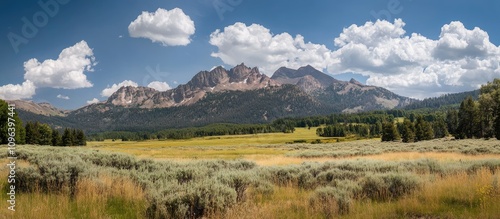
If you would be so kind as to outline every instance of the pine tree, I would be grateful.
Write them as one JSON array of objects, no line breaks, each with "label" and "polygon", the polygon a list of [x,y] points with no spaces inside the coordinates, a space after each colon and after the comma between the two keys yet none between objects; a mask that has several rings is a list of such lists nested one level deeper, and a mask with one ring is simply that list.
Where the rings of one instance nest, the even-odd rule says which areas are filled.
[{"label": "pine tree", "polygon": [[18,144],[26,144],[26,132],[25,128],[22,124],[22,121],[21,123],[20,121],[19,126],[16,126],[16,130],[19,130],[19,135],[15,135],[20,138],[17,141]]},{"label": "pine tree", "polygon": [[73,135],[72,131],[68,128],[66,128],[63,133],[62,138],[62,146],[70,146],[74,145],[73,140]]},{"label": "pine tree", "polygon": [[380,121],[377,121],[375,124],[370,127],[370,132],[371,136],[375,137],[379,137],[381,134],[383,129],[382,124]]},{"label": "pine tree", "polygon": [[447,136],[449,134],[447,130],[447,126],[444,120],[441,117],[432,123],[432,127],[434,131],[433,136],[435,138],[443,138]]},{"label": "pine tree", "polygon": [[77,141],[77,130],[75,129],[70,129],[72,134],[71,133],[72,139],[72,145],[69,146],[76,146],[78,142]]},{"label": "pine tree", "polygon": [[396,128],[395,128],[393,123],[389,122],[385,122],[382,126],[383,126],[382,131],[382,137],[381,137],[383,142],[386,141],[392,141],[399,140],[400,138],[400,136]]},{"label": "pine tree", "polygon": [[28,122],[26,125],[26,144],[40,144],[39,139],[40,141],[39,124],[40,126],[39,122]]},{"label": "pine tree", "polygon": [[482,93],[479,98],[478,102],[479,114],[480,125],[479,127],[480,135],[487,138],[493,137],[494,133],[494,126],[493,128],[494,121],[495,102],[491,93]]},{"label": "pine tree", "polygon": [[76,144],[74,145],[81,146],[86,146],[86,138],[84,132],[82,130],[78,129],[77,131],[76,129]]},{"label": "pine tree", "polygon": [[411,113],[410,116],[410,118],[409,118],[412,123],[414,123],[416,118],[415,114],[413,113]]},{"label": "pine tree", "polygon": [[495,125],[495,135],[498,140],[500,140],[500,116],[497,115],[496,117],[494,127]]},{"label": "pine tree", "polygon": [[455,135],[458,127],[458,111],[454,109],[451,109],[447,111],[447,115],[446,119],[447,127],[449,133]]},{"label": "pine tree", "polygon": [[46,124],[40,124],[38,127],[38,131],[39,135],[38,144],[43,145],[51,145],[52,143],[52,129]]},{"label": "pine tree", "polygon": [[467,138],[480,137],[479,131],[478,127],[480,126],[478,118],[478,112],[477,107],[471,96],[469,96],[461,103],[458,115],[458,119],[459,121],[456,135],[455,137],[460,139]]},{"label": "pine tree", "polygon": [[50,145],[55,146],[61,146],[62,142],[62,137],[59,131],[55,129],[53,129],[52,132],[52,137],[51,142],[52,144]]},{"label": "pine tree", "polygon": [[415,123],[415,141],[419,141],[430,140],[434,138],[434,132],[431,124],[428,122],[424,120],[423,116],[419,115],[420,116],[417,116]]},{"label": "pine tree", "polygon": [[431,123],[426,121],[424,124],[425,129],[424,136],[424,140],[430,140],[434,139],[435,133],[433,129],[433,127]]},{"label": "pine tree", "polygon": [[402,141],[406,143],[413,142],[415,141],[415,129],[414,125],[409,119],[405,119],[403,123],[401,124],[397,124],[400,126],[400,130]]},{"label": "pine tree", "polygon": [[481,94],[479,98],[479,105],[481,116],[481,126],[483,129],[484,137],[492,137],[494,134],[496,138],[500,140],[500,94],[500,79],[494,79],[494,81],[482,86],[480,90]]},{"label": "pine tree", "polygon": [[14,119],[15,137],[14,135],[15,143],[18,144],[25,144],[25,131],[21,120],[18,116],[17,111],[13,110],[14,114],[13,115],[11,109],[9,109],[9,105],[6,101],[0,100],[0,144],[6,144],[10,141],[8,141],[9,137],[10,137],[8,128],[13,128],[8,126],[9,118],[10,118]]}]

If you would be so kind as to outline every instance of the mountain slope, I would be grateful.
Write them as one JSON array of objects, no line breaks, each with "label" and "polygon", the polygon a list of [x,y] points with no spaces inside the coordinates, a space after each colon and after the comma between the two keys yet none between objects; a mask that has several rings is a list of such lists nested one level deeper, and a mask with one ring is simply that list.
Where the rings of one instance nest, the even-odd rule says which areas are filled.
[{"label": "mountain slope", "polygon": [[477,90],[471,91],[452,94],[446,94],[439,97],[427,98],[421,101],[415,102],[403,108],[406,109],[412,109],[427,108],[436,109],[442,107],[440,106],[453,105],[457,105],[461,103],[467,96],[472,96],[475,100],[479,98],[480,91],[479,89]]},{"label": "mountain slope", "polygon": [[389,109],[405,106],[414,100],[397,95],[383,88],[364,85],[354,80],[348,82],[338,80],[317,70],[309,65],[295,70],[281,67],[271,78],[259,72],[258,68],[249,68],[242,64],[228,70],[218,66],[210,71],[202,71],[197,74],[187,83],[170,90],[162,92],[147,87],[122,87],[109,97],[107,101],[89,105],[73,111],[65,113],[66,117],[56,116],[38,115],[32,112],[20,112],[29,121],[37,120],[57,126],[66,126],[84,129],[88,132],[115,131],[144,131],[205,125],[212,123],[262,123],[269,122],[277,118],[288,117],[320,115],[343,112],[347,113],[379,109]]},{"label": "mountain slope", "polygon": [[130,108],[165,108],[179,106],[190,105],[197,102],[209,92],[215,92],[233,90],[252,90],[277,85],[276,83],[267,76],[260,73],[257,68],[248,68],[243,63],[229,70],[229,71],[221,67],[218,67],[210,71],[202,71],[198,73],[186,84],[180,85],[176,88],[162,92],[157,91],[151,88],[141,87],[122,87],[112,95],[108,99],[106,103],[108,104]]},{"label": "mountain slope", "polygon": [[212,123],[230,122],[233,123],[262,123],[269,122],[277,118],[325,114],[329,112],[323,105],[312,98],[303,91],[292,85],[284,85],[245,91],[226,91],[209,93],[197,103],[189,105],[166,108],[145,109],[137,108],[129,108],[107,104],[97,104],[71,112],[67,118],[69,122],[85,127],[88,132],[95,132],[115,130],[138,131],[159,130],[169,128],[175,128],[206,125]]},{"label": "mountain slope", "polygon": [[66,116],[69,111],[67,110],[62,110],[57,108],[53,106],[48,103],[42,102],[44,103],[34,103],[33,101],[17,100],[7,100],[8,103],[13,104],[15,105],[16,109],[21,110],[35,114],[47,116],[62,116],[62,117]]},{"label": "mountain slope", "polygon": [[271,78],[272,79],[282,84],[295,84],[307,93],[316,98],[324,104],[336,112],[343,112],[352,113],[362,111],[381,109],[389,109],[406,106],[415,100],[397,95],[386,89],[378,87],[365,85],[353,79],[348,82],[337,80],[330,76],[319,71],[308,65],[300,68],[296,70],[283,67],[277,70]]}]

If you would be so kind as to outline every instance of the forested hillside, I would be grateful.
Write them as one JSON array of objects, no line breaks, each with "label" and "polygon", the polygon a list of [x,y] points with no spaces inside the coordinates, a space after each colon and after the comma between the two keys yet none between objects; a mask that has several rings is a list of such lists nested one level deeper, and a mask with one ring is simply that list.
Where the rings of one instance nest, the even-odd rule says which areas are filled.
[{"label": "forested hillside", "polygon": [[409,105],[403,108],[406,109],[411,109],[432,108],[434,109],[439,108],[445,106],[458,104],[462,101],[468,96],[470,96],[475,100],[479,99],[480,90],[476,90],[472,91],[464,92],[452,94],[446,94],[439,97],[427,98],[421,101],[416,101]]}]

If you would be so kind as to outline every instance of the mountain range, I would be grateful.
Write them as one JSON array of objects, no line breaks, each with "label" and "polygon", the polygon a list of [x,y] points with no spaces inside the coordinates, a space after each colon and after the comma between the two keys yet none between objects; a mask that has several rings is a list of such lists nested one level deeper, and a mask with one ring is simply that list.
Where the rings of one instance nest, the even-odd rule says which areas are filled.
[{"label": "mountain range", "polygon": [[344,112],[351,113],[371,110],[401,108],[418,101],[398,95],[384,88],[365,85],[353,79],[349,81],[340,81],[310,66],[306,66],[296,69],[283,67],[279,69],[270,77],[261,73],[257,67],[249,68],[242,63],[228,70],[221,67],[217,67],[209,71],[200,71],[187,83],[170,90],[161,92],[151,88],[143,87],[121,87],[104,102],[89,105],[73,111],[65,111],[59,110],[47,104],[38,104],[28,101],[17,101],[20,117],[26,121],[37,120],[58,126],[82,128],[88,132],[113,131],[120,131],[157,130],[161,129],[204,125],[217,122],[240,123],[262,123],[283,117],[306,116]]},{"label": "mountain range", "polygon": [[[280,87],[284,85],[294,85],[314,99],[321,100],[322,103],[338,109],[336,111],[352,112],[376,109],[391,109],[400,106],[408,105],[412,100],[408,98],[397,95],[385,89],[378,87],[364,85],[353,79],[349,82],[337,80],[309,66],[302,67],[296,70],[283,67],[277,70],[270,79],[267,75],[259,72],[258,68],[250,68],[242,64],[231,69],[227,70],[220,66],[215,68],[210,71],[202,71],[197,74],[186,84],[180,85],[176,88],[162,92],[146,87],[122,87],[109,97],[105,103],[96,104],[98,108],[102,108],[102,105],[111,106],[121,106],[127,108],[142,108],[146,109],[159,108],[164,108],[193,105],[205,97],[207,93],[216,93],[228,91],[247,91],[261,89],[269,89],[273,87]],[[353,94],[358,100],[362,98],[362,101],[348,104],[343,108],[336,107],[333,105],[345,105],[336,101],[344,96],[351,98]],[[95,104],[83,108],[96,108]]]}]

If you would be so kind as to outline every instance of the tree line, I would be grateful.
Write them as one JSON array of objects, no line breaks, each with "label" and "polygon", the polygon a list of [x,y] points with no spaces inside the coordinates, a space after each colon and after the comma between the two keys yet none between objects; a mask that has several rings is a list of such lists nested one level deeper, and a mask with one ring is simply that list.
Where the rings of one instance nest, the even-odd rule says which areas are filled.
[{"label": "tree line", "polygon": [[187,139],[199,137],[213,136],[230,135],[256,134],[263,133],[275,133],[279,132],[288,133],[294,133],[296,124],[284,119],[278,119],[269,124],[235,124],[223,123],[213,124],[201,127],[196,127],[176,129],[168,129],[156,132],[136,132],[120,131],[106,132],[90,135],[88,138],[89,140],[102,141],[106,139],[120,139],[124,141],[135,141],[157,139],[161,140],[168,139]]},{"label": "tree line", "polygon": [[395,126],[393,122],[385,122],[382,135],[382,141],[388,141],[401,140],[404,142],[411,142],[441,138],[449,134],[453,135],[456,139],[486,138],[487,139],[495,137],[500,140],[500,78],[481,86],[479,98],[476,102],[472,96],[468,96],[462,101],[458,110],[454,109],[449,109],[446,113],[446,118],[438,117],[437,120],[431,122],[425,121],[422,116],[417,117],[416,122],[406,117],[403,123],[397,123]]},{"label": "tree line", "polygon": [[[27,122],[24,127],[22,121],[15,112],[12,117],[15,121],[15,140],[16,144],[50,145],[55,146],[86,146],[86,137],[82,129],[73,129],[67,128],[63,129],[62,133],[57,129],[52,128],[47,124],[36,122]],[[8,144],[8,128],[9,108],[8,110],[9,105],[6,101],[0,100],[0,144]]]},{"label": "tree line", "polygon": [[367,138],[368,137],[377,137],[381,130],[381,123],[371,125],[367,124],[343,124],[329,125],[323,128],[317,128],[315,133],[319,136],[324,137],[345,137],[349,135],[356,135],[359,137]]},{"label": "tree line", "polygon": [[26,144],[42,145],[63,146],[86,146],[86,137],[82,129],[75,129],[65,128],[62,133],[56,129],[52,129],[49,125],[37,122],[28,122],[25,127],[26,139]]}]

